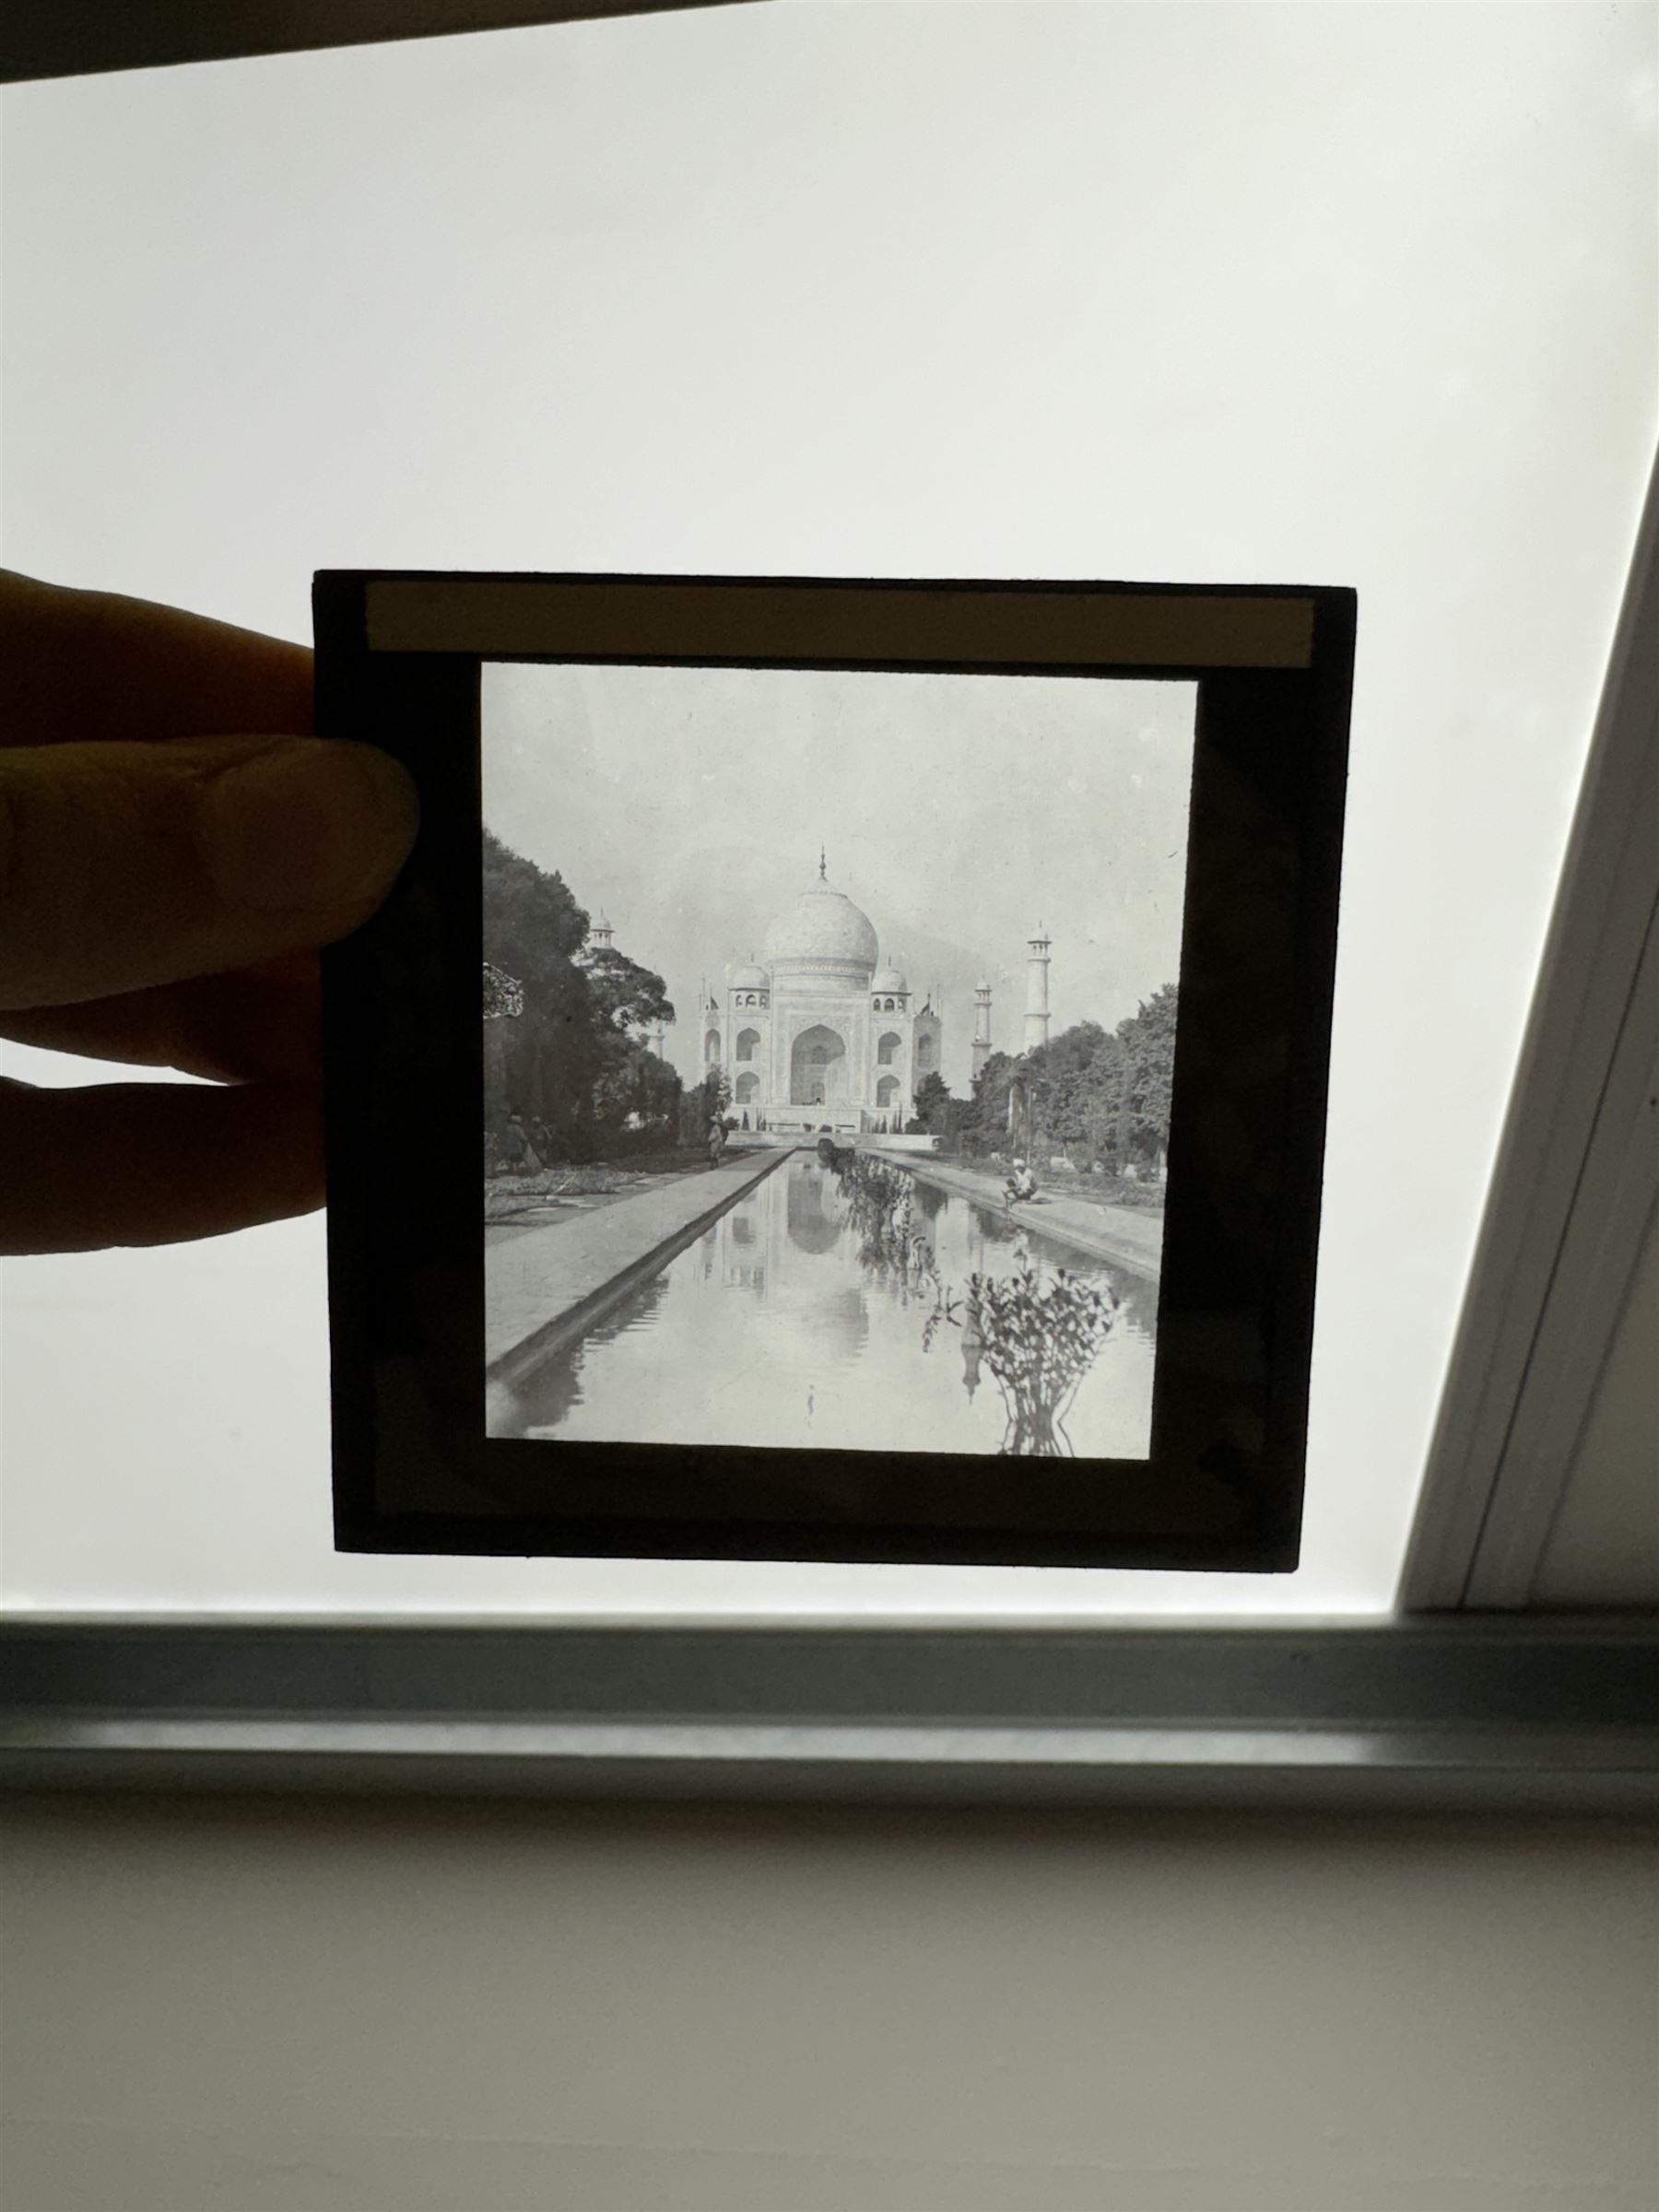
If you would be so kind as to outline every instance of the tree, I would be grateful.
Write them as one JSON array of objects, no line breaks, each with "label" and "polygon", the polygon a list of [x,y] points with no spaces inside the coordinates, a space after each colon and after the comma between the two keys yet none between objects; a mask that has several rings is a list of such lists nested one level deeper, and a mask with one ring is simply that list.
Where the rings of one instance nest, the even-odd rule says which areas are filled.
[{"label": "tree", "polygon": [[590,949],[582,955],[582,966],[595,1001],[611,1028],[622,1033],[674,1024],[675,1009],[667,998],[664,980],[614,947]]},{"label": "tree", "polygon": [[1155,1169],[1161,1166],[1168,1141],[1178,1007],[1177,986],[1167,983],[1140,1005],[1136,1014],[1121,1024],[1117,1035],[1124,1058],[1118,1123],[1118,1141],[1121,1155]]},{"label": "tree", "polygon": [[707,1138],[711,1124],[717,1118],[723,1118],[730,1100],[730,1084],[724,1069],[711,1069],[699,1085],[684,1091],[679,1102],[678,1113],[680,1143],[688,1147],[700,1147]]},{"label": "tree", "polygon": [[990,1054],[974,1080],[972,1098],[959,1108],[956,1131],[966,1149],[992,1149],[1009,1140],[1010,1094],[1015,1094],[1013,1141],[1040,1154],[1056,1146],[1084,1151],[1116,1167],[1130,1159],[1156,1167],[1167,1146],[1176,1020],[1176,989],[1166,984],[1112,1031],[1091,1020],[1076,1024],[1019,1057]]},{"label": "tree", "polygon": [[653,1130],[665,1136],[677,1130],[682,1086],[678,1074],[637,1040],[618,1036],[608,1041],[604,1064],[594,1086],[595,1120],[604,1132]]},{"label": "tree", "polygon": [[1090,1112],[1106,1070],[1110,1035],[1099,1023],[1086,1021],[1074,1025],[1026,1056],[1021,1072],[1030,1098],[1033,1149],[1046,1149],[1055,1144],[1071,1148],[1088,1142]]},{"label": "tree", "polygon": [[488,1103],[493,1116],[514,1112],[546,1124],[558,1152],[582,1155],[591,1148],[591,1086],[599,1070],[594,1000],[575,958],[586,935],[588,919],[559,875],[549,874],[512,850],[487,830],[483,838],[483,953],[486,963],[517,979],[522,990],[522,1012],[492,1032]]},{"label": "tree", "polygon": [[514,852],[486,828],[483,833],[484,953],[486,959],[526,982],[538,978],[558,961],[571,962],[586,940],[589,919],[558,873],[549,874]]},{"label": "tree", "polygon": [[963,1105],[959,1121],[959,1139],[968,1150],[994,1149],[1006,1136],[1010,1086],[1019,1064],[1006,1053],[992,1053],[973,1078],[971,1096]]},{"label": "tree", "polygon": [[590,920],[558,873],[541,869],[486,830],[483,841],[483,952],[486,964],[522,985],[522,1011],[514,1019],[491,1022],[486,1061],[487,1111],[494,1121],[511,1112],[545,1124],[556,1158],[583,1158],[631,1128],[673,1124],[680,1088],[677,1077],[643,1046],[635,1032],[675,1018],[662,979],[617,950],[585,952]]},{"label": "tree", "polygon": [[643,1043],[643,1032],[676,1020],[663,979],[614,947],[587,947],[579,959],[587,982],[598,1027],[599,1071],[593,1088],[595,1121],[606,1135],[624,1130],[656,1129],[664,1135],[677,1131],[678,1102],[683,1087],[677,1073]]},{"label": "tree", "polygon": [[929,1071],[921,1077],[914,1095],[912,1131],[935,1135],[948,1141],[956,1136],[964,1102],[955,1100],[938,1071]]},{"label": "tree", "polygon": [[1086,1149],[1117,1168],[1130,1162],[1156,1166],[1167,1146],[1176,1018],[1176,987],[1166,984],[1110,1032],[1095,1022],[1080,1022],[1027,1058],[1023,1067],[1032,1086],[1038,1128],[1042,1138]]},{"label": "tree", "polygon": [[1112,1161],[1115,1156],[1117,1124],[1121,1105],[1124,1052],[1116,1033],[1099,1030],[1091,1056],[1079,1073],[1076,1091],[1076,1140],[1094,1158]]}]

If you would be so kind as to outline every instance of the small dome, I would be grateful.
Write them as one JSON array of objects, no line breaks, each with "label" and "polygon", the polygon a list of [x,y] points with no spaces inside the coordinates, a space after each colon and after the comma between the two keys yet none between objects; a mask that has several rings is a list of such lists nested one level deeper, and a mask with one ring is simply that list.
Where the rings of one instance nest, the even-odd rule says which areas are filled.
[{"label": "small dome", "polygon": [[771,979],[767,971],[758,963],[748,962],[739,966],[731,972],[730,984],[732,989],[765,989],[770,987]]},{"label": "small dome", "polygon": [[879,969],[872,979],[871,988],[874,993],[893,994],[908,993],[908,983],[902,972],[896,967],[889,966]]},{"label": "small dome", "polygon": [[774,968],[794,962],[830,963],[871,971],[876,966],[878,950],[877,934],[867,916],[850,900],[820,877],[773,923],[765,942],[765,959]]}]

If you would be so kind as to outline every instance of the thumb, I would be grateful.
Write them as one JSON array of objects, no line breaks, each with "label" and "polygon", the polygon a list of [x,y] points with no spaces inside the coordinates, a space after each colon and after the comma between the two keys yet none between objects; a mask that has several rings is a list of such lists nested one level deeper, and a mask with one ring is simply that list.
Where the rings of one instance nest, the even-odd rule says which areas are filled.
[{"label": "thumb", "polygon": [[0,1008],[59,1006],[212,973],[330,941],[359,924],[389,889],[413,841],[418,810],[412,782],[391,757],[367,745],[265,736],[182,739],[160,744],[74,743],[0,751]]}]

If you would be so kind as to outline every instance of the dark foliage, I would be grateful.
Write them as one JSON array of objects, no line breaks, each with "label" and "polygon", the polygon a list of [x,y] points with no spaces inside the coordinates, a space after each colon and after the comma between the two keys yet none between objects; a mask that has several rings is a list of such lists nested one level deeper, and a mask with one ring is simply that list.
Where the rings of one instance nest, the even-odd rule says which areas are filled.
[{"label": "dark foliage", "polygon": [[942,1327],[960,1329],[965,1373],[971,1387],[982,1366],[990,1372],[1004,1400],[1007,1424],[999,1451],[1013,1456],[1060,1456],[1072,1452],[1064,1423],[1078,1389],[1115,1324],[1120,1302],[1112,1288],[1087,1282],[1065,1267],[1044,1271],[1024,1255],[1010,1275],[999,1277],[974,1272],[959,1294],[940,1276],[925,1210],[916,1204],[920,1186],[909,1171],[857,1154],[845,1154],[836,1171],[865,1266],[897,1288],[901,1304],[923,1293],[932,1300],[923,1335],[923,1350],[930,1349]]},{"label": "dark foliage", "polygon": [[[677,1128],[680,1078],[634,1033],[675,1018],[662,979],[618,951],[586,952],[589,920],[559,874],[543,871],[486,830],[483,838],[484,960],[517,982],[523,996],[519,1014],[488,1020],[485,1030],[487,1121],[496,1150],[512,1116],[537,1129],[536,1148],[548,1161],[592,1159],[598,1152],[661,1142]],[[487,1009],[500,1001],[488,994]]]},{"label": "dark foliage", "polygon": [[972,1097],[959,1108],[954,1133],[962,1148],[971,1153],[1014,1147],[1041,1157],[1055,1153],[1089,1163],[1099,1160],[1112,1171],[1157,1170],[1167,1148],[1177,1012],[1177,987],[1165,984],[1112,1031],[1088,1020],[1062,1031],[1045,1046],[1018,1058],[992,1053],[974,1083]]}]

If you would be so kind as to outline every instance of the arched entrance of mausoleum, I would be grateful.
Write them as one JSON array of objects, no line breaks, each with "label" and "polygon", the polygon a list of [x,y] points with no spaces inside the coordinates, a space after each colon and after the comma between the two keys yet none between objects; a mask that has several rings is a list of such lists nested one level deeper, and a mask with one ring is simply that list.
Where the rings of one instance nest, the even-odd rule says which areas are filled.
[{"label": "arched entrance of mausoleum", "polygon": [[795,1040],[791,1055],[790,1103],[804,1106],[831,1106],[848,1102],[848,1067],[845,1042],[839,1033],[826,1025],[817,1024],[803,1031]]}]

